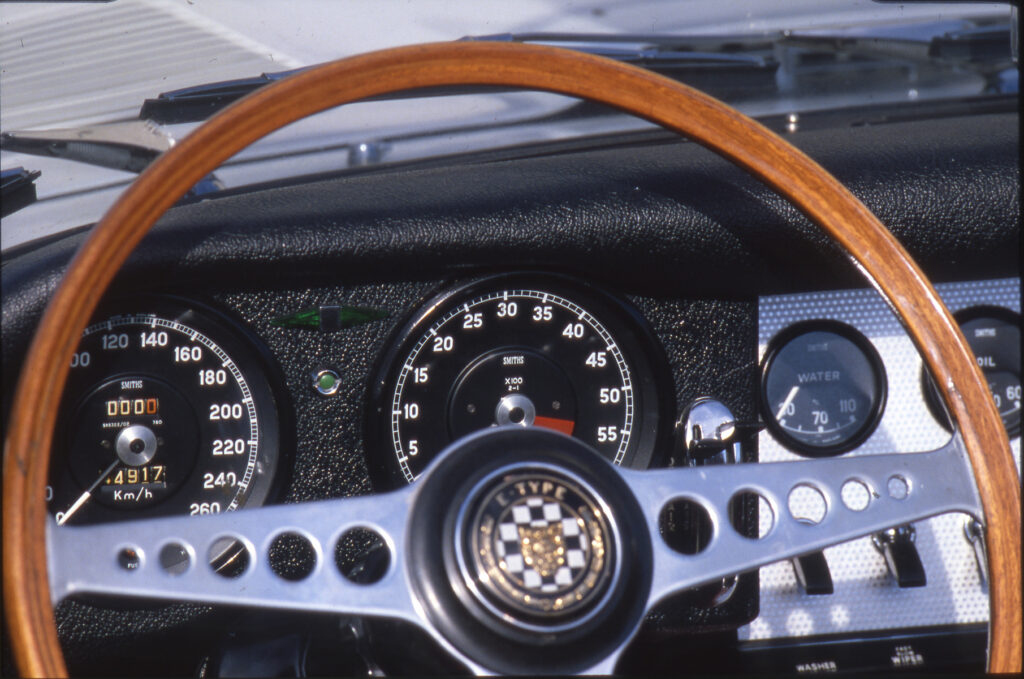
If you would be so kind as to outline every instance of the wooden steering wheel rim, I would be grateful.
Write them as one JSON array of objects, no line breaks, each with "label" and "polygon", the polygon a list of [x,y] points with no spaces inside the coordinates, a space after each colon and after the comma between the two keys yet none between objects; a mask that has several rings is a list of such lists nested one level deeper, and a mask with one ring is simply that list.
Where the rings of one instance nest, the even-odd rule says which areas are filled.
[{"label": "wooden steering wheel rim", "polygon": [[969,453],[984,511],[990,575],[990,671],[1012,672],[1021,670],[1020,485],[1007,438],[985,381],[960,330],[922,272],[884,226],[850,192],[813,161],[773,133],[729,107],[686,86],[638,68],[566,50],[536,46],[469,42],[411,46],[363,55],[312,68],[261,89],[219,113],[154,162],[114,204],[77,253],[45,313],[22,368],[5,446],[3,500],[3,553],[5,609],[18,669],[25,675],[54,676],[67,674],[57,637],[47,577],[45,484],[56,414],[72,356],[86,324],[119,267],[156,220],[196,183],[246,146],[286,124],[340,104],[406,89],[448,85],[495,85],[545,90],[597,101],[650,120],[698,142],[740,166],[784,196],[844,247],[898,314],[932,372]]}]

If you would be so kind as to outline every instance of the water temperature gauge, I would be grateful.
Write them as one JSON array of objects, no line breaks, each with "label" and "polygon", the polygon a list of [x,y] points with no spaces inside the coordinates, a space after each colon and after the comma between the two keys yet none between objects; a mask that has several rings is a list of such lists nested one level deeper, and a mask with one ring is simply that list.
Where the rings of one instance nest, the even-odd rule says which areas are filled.
[{"label": "water temperature gauge", "polygon": [[871,343],[853,327],[836,321],[820,320],[796,324],[779,333],[769,344],[762,367],[761,401],[763,413],[771,431],[782,443],[796,452],[812,456],[834,455],[852,449],[865,440],[877,426],[886,398],[886,376],[880,357]]}]

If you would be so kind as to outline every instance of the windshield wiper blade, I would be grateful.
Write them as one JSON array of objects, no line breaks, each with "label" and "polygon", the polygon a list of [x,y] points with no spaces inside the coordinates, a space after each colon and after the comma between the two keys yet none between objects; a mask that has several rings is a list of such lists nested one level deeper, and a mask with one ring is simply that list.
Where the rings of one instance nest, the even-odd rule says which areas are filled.
[{"label": "windshield wiper blade", "polygon": [[207,119],[215,113],[229,104],[266,85],[307,69],[307,67],[277,72],[263,73],[255,77],[207,83],[162,93],[156,99],[145,99],[139,113],[139,118],[165,124],[195,122]]},{"label": "windshield wiper blade", "polygon": [[774,47],[785,35],[779,31],[751,36],[733,35],[684,36],[623,34],[539,33],[511,33],[462,38],[468,41],[491,41],[525,43],[566,48],[638,66],[689,85],[715,97],[735,103],[771,95],[778,91],[777,72],[780,66]]},{"label": "windshield wiper blade", "polygon": [[934,38],[929,47],[930,56],[960,63],[1001,63],[1007,66],[1014,60],[1014,51],[1012,38],[1013,24],[997,24],[988,26],[976,27],[950,32]]},{"label": "windshield wiper blade", "polygon": [[[235,101],[271,83],[312,67],[312,66],[278,72],[265,73],[253,78],[213,82],[161,93],[156,98],[146,99],[139,111],[139,119],[161,124],[175,124],[199,122],[205,120]],[[462,94],[471,94],[489,91],[504,92],[508,88],[483,86],[479,87],[463,86],[419,88],[377,97],[371,97],[366,101],[403,99],[425,96],[444,96]]]},{"label": "windshield wiper blade", "polygon": [[[771,54],[772,36],[760,36],[752,41],[748,38],[730,37],[682,39],[659,36],[617,36],[532,33],[464,37],[461,41],[532,42],[560,46],[634,64],[665,75],[682,79],[699,71],[716,72],[719,83],[724,71],[732,73],[735,90],[747,92],[774,86],[774,73],[778,66]],[[208,83],[161,93],[155,98],[144,100],[138,118],[164,124],[190,123],[204,120],[238,99],[266,85],[307,69],[307,67],[277,72],[263,73],[256,77]],[[509,91],[500,87],[454,86],[423,88],[371,98],[367,100],[391,100],[429,96],[443,96]],[[751,72],[759,75],[754,81],[740,77]],[[686,81],[698,87],[709,84]]]},{"label": "windshield wiper blade", "polygon": [[0,216],[5,217],[33,203],[37,200],[35,181],[41,175],[41,171],[29,171],[21,167],[17,167],[0,171]]},{"label": "windshield wiper blade", "polygon": [[772,54],[772,45],[783,35],[779,33],[751,37],[745,36],[702,36],[681,38],[674,36],[615,34],[536,33],[506,33],[462,38],[463,41],[513,42],[561,47],[637,65],[659,72],[681,69],[728,67],[741,66],[754,69],[773,70],[778,66]]},{"label": "windshield wiper blade", "polygon": [[784,47],[803,47],[820,52],[845,53],[878,58],[891,58],[924,61],[940,60],[955,65],[997,70],[1005,68],[1013,63],[1012,26],[1006,22],[980,26],[968,20],[931,22],[911,29],[904,27],[858,31],[806,30],[788,32],[780,43]]}]

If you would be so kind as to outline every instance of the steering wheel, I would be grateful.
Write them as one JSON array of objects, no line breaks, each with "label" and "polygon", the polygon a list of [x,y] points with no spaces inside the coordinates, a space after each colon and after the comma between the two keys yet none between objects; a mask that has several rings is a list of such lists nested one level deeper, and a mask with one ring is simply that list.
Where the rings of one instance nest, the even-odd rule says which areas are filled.
[{"label": "steering wheel", "polygon": [[[672,592],[949,510],[970,513],[985,525],[990,583],[990,671],[1013,672],[1021,670],[1020,486],[1005,431],[965,339],[928,280],[890,233],[850,192],[805,155],[739,112],[693,89],[632,66],[555,48],[509,44],[445,43],[387,50],[321,65],[267,86],[219,113],[151,165],[112,207],[77,253],[42,319],[20,376],[5,447],[3,499],[4,607],[18,667],[24,675],[65,675],[52,604],[73,593],[86,592],[397,617],[417,625],[475,672],[610,671],[650,607]],[[551,431],[498,429],[454,442],[415,485],[389,494],[264,508],[195,519],[171,518],[75,528],[55,526],[43,500],[58,403],[80,335],[116,271],[155,221],[197,182],[250,143],[291,122],[336,105],[401,90],[452,85],[495,85],[545,90],[607,104],[672,129],[735,162],[785,197],[840,243],[895,310],[930,368],[957,430],[950,443],[937,451],[769,464],[638,471],[613,468],[586,445]],[[352,583],[326,558],[342,534],[356,526],[380,535],[391,556],[391,564],[375,583]],[[704,552],[678,555],[658,535],[660,509],[682,497],[707,510],[715,530]],[[306,539],[318,561],[307,579],[293,583],[276,576],[264,558],[272,541],[286,531]],[[740,493],[760,494],[772,509],[774,527],[761,539],[747,538],[729,526],[729,503]],[[244,546],[252,563],[240,577],[227,579],[208,569],[203,550],[227,535]],[[557,507],[563,522],[557,536],[527,527],[503,543],[515,510],[541,502]],[[786,512],[786,495],[797,485],[812,485],[826,500],[827,515],[817,526],[798,521]],[[581,561],[568,582],[535,588],[509,555],[519,548],[536,574],[558,559]],[[872,499],[866,508],[844,506],[840,487],[852,481],[867,486]],[[186,570],[162,568],[158,554],[168,546],[189,557]]]}]

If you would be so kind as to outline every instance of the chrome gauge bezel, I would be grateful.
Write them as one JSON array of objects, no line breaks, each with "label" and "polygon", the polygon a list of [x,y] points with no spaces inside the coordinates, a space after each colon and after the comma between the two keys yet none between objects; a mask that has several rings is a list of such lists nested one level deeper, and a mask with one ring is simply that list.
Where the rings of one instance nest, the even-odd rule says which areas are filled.
[{"label": "chrome gauge bezel", "polygon": [[[491,295],[507,290],[528,291],[557,296],[578,307],[580,313],[593,318],[610,333],[629,370],[634,394],[633,423],[630,442],[622,454],[629,466],[644,467],[665,463],[675,399],[670,369],[664,351],[645,320],[633,306],[618,296],[568,275],[547,272],[517,271],[497,274],[448,285],[422,302],[393,334],[370,385],[365,425],[368,463],[372,481],[379,488],[395,488],[410,482],[408,470],[403,470],[399,461],[400,450],[393,419],[400,380],[409,370],[408,359],[429,333],[431,327],[466,303]],[[454,391],[454,383],[445,386],[445,399]],[[483,356],[463,356],[467,365]]]},{"label": "chrome gauge bezel", "polygon": [[[113,298],[100,306],[83,334],[83,339],[95,332],[103,332],[105,322],[123,320],[138,328],[137,318],[153,317],[189,328],[204,336],[226,356],[227,369],[240,376],[252,402],[243,405],[244,411],[255,421],[248,426],[256,429],[258,444],[246,464],[245,474],[250,475],[244,490],[232,496],[229,506],[222,506],[220,511],[229,511],[247,506],[259,506],[275,496],[285,480],[293,448],[291,411],[279,367],[268,349],[238,318],[214,303],[170,295],[144,293]],[[125,360],[110,359],[107,370],[79,377],[72,371],[64,390],[59,417],[60,426],[51,453],[51,486],[80,487],[70,470],[71,428],[80,408],[97,386],[137,374],[148,375],[156,382],[167,379],[130,358]],[[188,480],[168,494],[166,499],[149,507],[126,509],[110,507],[95,501],[76,521],[97,523],[189,512],[179,496],[199,471],[197,465],[189,471]],[[52,513],[61,510],[56,502],[49,502],[48,508]],[[194,412],[197,421],[202,413]]]},{"label": "chrome gauge bezel", "polygon": [[[991,318],[1024,330],[1024,321],[1021,314],[1003,306],[987,305],[974,305],[954,312],[953,316],[963,332],[963,326],[972,321],[982,318]],[[932,378],[926,367],[922,364],[920,380],[922,392],[929,411],[938,423],[948,431],[952,431],[952,426],[944,405],[942,404]],[[1004,417],[1003,420],[1009,439],[1019,438],[1021,431],[1021,422],[1019,417],[1014,425],[1007,424]],[[976,353],[971,337],[967,337],[965,332],[965,336],[972,351]],[[986,368],[981,367],[983,374]],[[1018,364],[1018,379],[1020,369]]]},{"label": "chrome gauge bezel", "polygon": [[[881,420],[887,400],[888,385],[885,367],[877,349],[859,330],[843,322],[830,319],[814,319],[793,324],[783,329],[770,340],[761,363],[759,391],[759,398],[762,417],[773,436],[781,443],[795,453],[812,457],[827,457],[841,454],[857,448],[873,434]],[[835,444],[822,446],[812,445],[795,437],[782,427],[772,410],[768,396],[768,379],[779,353],[793,340],[805,334],[818,331],[832,333],[849,341],[862,353],[868,364],[876,386],[869,411],[854,433]]]}]

